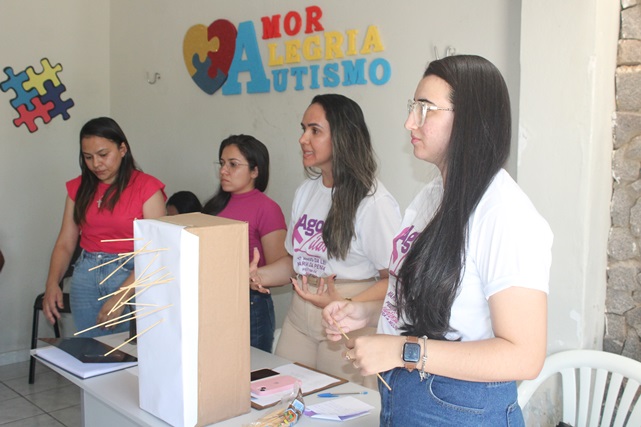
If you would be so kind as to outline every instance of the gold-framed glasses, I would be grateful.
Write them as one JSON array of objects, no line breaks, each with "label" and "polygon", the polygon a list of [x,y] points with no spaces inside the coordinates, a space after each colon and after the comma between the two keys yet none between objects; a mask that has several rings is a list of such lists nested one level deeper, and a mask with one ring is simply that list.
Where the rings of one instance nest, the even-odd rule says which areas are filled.
[{"label": "gold-framed glasses", "polygon": [[233,172],[237,170],[240,166],[249,166],[249,164],[239,162],[239,161],[235,160],[231,160],[227,162],[226,161],[221,159],[219,162],[214,162],[215,165],[221,170],[226,167],[229,172]]},{"label": "gold-framed glasses", "polygon": [[454,108],[444,108],[429,104],[427,102],[420,100],[416,100],[409,99],[407,105],[408,114],[412,114],[416,125],[420,127],[424,125],[428,111],[442,110],[445,111],[454,111]]}]

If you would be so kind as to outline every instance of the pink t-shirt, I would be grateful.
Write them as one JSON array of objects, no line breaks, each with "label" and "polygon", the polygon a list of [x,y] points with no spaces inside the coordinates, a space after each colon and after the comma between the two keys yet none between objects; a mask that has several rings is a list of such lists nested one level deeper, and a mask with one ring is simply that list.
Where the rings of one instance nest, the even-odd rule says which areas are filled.
[{"label": "pink t-shirt", "polygon": [[[153,176],[134,170],[128,185],[123,192],[112,212],[106,209],[99,210],[99,203],[110,185],[99,182],[97,190],[93,199],[89,204],[86,214],[86,222],[80,226],[81,235],[80,246],[88,252],[120,253],[133,251],[133,241],[113,242],[102,242],[100,240],[129,238],[133,238],[133,220],[143,218],[143,204],[160,189],[166,201],[166,196],[164,192],[165,185]],[[67,191],[71,200],[75,202],[81,180],[80,176],[66,183]]]},{"label": "pink t-shirt", "polygon": [[247,222],[249,231],[249,259],[252,260],[253,256],[253,248],[258,247],[260,254],[260,259],[259,266],[265,265],[265,258],[261,241],[262,237],[274,231],[281,230],[286,230],[286,225],[283,213],[279,205],[263,193],[256,189],[254,189],[246,193],[240,194],[232,194],[227,206],[218,214],[218,216],[230,219]]}]

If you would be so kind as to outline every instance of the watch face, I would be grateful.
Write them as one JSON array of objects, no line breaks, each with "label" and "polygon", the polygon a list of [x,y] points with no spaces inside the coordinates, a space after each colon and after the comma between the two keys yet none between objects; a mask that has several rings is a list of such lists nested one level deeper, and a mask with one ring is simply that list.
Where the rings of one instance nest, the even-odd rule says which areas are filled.
[{"label": "watch face", "polygon": [[403,360],[406,362],[415,362],[413,363],[419,362],[421,349],[419,343],[405,343],[403,347]]}]

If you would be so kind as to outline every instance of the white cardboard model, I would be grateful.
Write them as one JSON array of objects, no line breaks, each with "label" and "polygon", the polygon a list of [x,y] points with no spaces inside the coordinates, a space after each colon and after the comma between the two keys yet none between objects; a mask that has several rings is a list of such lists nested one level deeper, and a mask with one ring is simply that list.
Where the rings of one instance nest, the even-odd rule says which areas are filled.
[{"label": "white cardboard model", "polygon": [[137,320],[138,333],[161,321],[138,338],[139,382],[140,407],[174,426],[199,426],[212,424],[250,411],[250,377],[248,258],[248,229],[245,223],[197,213],[164,217],[156,220],[135,220],[134,226],[135,246],[136,251],[147,244],[146,250],[164,250],[137,255],[135,259],[136,276],[154,274],[153,281],[168,273],[174,278],[170,282],[149,287],[136,296],[136,303],[171,307]]}]

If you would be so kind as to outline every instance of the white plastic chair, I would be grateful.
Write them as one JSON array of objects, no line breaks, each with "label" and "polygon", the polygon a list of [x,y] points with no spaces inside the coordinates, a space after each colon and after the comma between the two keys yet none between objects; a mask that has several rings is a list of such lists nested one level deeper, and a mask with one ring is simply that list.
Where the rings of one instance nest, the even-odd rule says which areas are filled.
[{"label": "white plastic chair", "polygon": [[576,427],[585,427],[610,426],[614,417],[614,427],[633,426],[641,426],[641,393],[639,389],[641,381],[641,362],[617,354],[594,350],[569,350],[550,355],[546,359],[543,369],[536,379],[524,381],[518,387],[519,405],[524,408],[538,387],[549,378],[559,373],[562,378],[562,390],[563,406],[562,421]]}]

